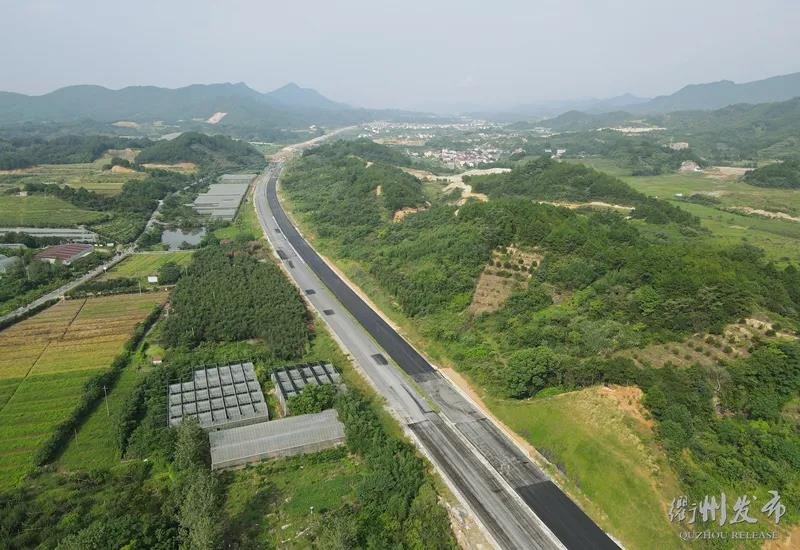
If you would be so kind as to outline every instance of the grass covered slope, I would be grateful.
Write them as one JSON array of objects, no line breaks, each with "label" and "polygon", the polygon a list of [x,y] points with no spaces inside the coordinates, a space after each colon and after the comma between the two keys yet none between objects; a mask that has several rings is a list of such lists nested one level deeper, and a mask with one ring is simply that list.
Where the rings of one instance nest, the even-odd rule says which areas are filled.
[{"label": "grass covered slope", "polygon": [[192,251],[174,251],[172,252],[166,252],[138,253],[117,264],[109,271],[102,276],[102,280],[108,280],[122,278],[133,278],[145,283],[148,276],[154,275],[158,275],[160,268],[167,263],[174,263],[182,267],[189,265],[191,261]]},{"label": "grass covered slope", "polygon": [[491,402],[492,409],[513,430],[524,438],[553,463],[566,480],[572,492],[587,498],[582,504],[593,507],[594,515],[604,517],[611,532],[623,536],[626,543],[635,548],[647,548],[654,540],[673,548],[667,541],[677,542],[675,531],[665,520],[666,506],[681,490],[666,455],[657,443],[651,421],[644,418],[641,402],[642,392],[637,388],[613,386],[589,388],[545,398],[525,401],[499,400]]}]

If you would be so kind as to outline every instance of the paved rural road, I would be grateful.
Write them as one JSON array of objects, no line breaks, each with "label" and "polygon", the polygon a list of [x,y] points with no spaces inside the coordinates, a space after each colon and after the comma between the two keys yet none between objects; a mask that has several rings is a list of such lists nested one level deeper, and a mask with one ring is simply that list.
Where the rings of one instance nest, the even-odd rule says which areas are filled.
[{"label": "paved rural road", "polygon": [[117,254],[107,262],[93,269],[77,279],[71,281],[62,286],[7,314],[0,317],[0,323],[1,323],[24,314],[50,300],[56,299],[61,297],[71,290],[91,279],[101,274],[132,254],[132,249],[128,248]]},{"label": "paved rural road", "polygon": [[432,461],[450,487],[470,509],[496,545],[501,548],[525,548],[613,549],[618,546],[595,524],[503,433],[349,287],[313,249],[292,224],[278,201],[276,188],[282,162],[273,162],[257,180],[254,201],[261,225],[277,256],[311,304],[317,309],[336,337],[387,403],[395,416],[403,421],[421,450]]}]

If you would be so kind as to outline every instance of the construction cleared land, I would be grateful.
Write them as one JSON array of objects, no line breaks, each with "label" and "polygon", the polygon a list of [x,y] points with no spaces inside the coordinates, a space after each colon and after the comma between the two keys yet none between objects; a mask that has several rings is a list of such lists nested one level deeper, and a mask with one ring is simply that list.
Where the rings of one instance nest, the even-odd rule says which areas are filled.
[{"label": "construction cleared land", "polygon": [[69,416],[77,403],[86,380],[98,372],[109,368],[115,356],[120,353],[136,324],[144,320],[154,307],[167,299],[164,293],[139,294],[63,301],[40,313],[0,332],[0,488],[12,487],[17,480],[32,468],[32,459],[37,449],[51,434],[55,427]]}]

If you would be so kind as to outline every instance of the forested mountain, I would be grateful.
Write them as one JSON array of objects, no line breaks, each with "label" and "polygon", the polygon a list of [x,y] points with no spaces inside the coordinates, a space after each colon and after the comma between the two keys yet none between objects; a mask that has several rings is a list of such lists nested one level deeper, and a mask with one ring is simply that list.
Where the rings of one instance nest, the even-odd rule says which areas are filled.
[{"label": "forested mountain", "polygon": [[352,109],[348,105],[333,101],[313,89],[307,88],[303,88],[292,82],[282,87],[265,94],[264,96],[276,102],[287,106],[326,109]]},{"label": "forested mountain", "polygon": [[[515,124],[518,129],[540,124],[562,134],[549,139],[552,143],[576,153],[582,151],[592,154],[608,154],[619,150],[621,141],[632,140],[666,143],[670,141],[687,141],[697,155],[716,162],[794,158],[800,155],[800,97],[785,101],[757,104],[739,104],[709,111],[683,111],[660,115],[645,116],[622,112],[599,114],[582,113],[574,111],[540,122]],[[598,133],[601,128],[618,128],[626,126],[648,126],[665,130],[631,137],[619,132]]]},{"label": "forested mountain", "polygon": [[64,136],[47,140],[39,138],[5,139],[0,138],[0,170],[10,170],[24,168],[40,164],[56,164],[85,163],[92,162],[102,156],[107,150],[130,147],[137,148],[147,146],[148,140],[134,140],[96,135],[90,136]]}]

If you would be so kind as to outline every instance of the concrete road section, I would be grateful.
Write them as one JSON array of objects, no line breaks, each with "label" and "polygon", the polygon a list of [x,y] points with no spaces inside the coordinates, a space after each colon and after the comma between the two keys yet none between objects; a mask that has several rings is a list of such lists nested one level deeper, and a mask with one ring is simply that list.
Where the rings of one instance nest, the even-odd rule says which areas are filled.
[{"label": "concrete road section", "polygon": [[277,256],[305,296],[326,322],[340,343],[386,401],[393,414],[405,424],[408,431],[454,491],[469,508],[497,546],[503,548],[617,548],[616,544],[562,492],[547,477],[522,451],[348,286],[313,249],[292,224],[278,201],[276,187],[282,164],[276,161],[257,179],[254,200],[260,222]]}]

